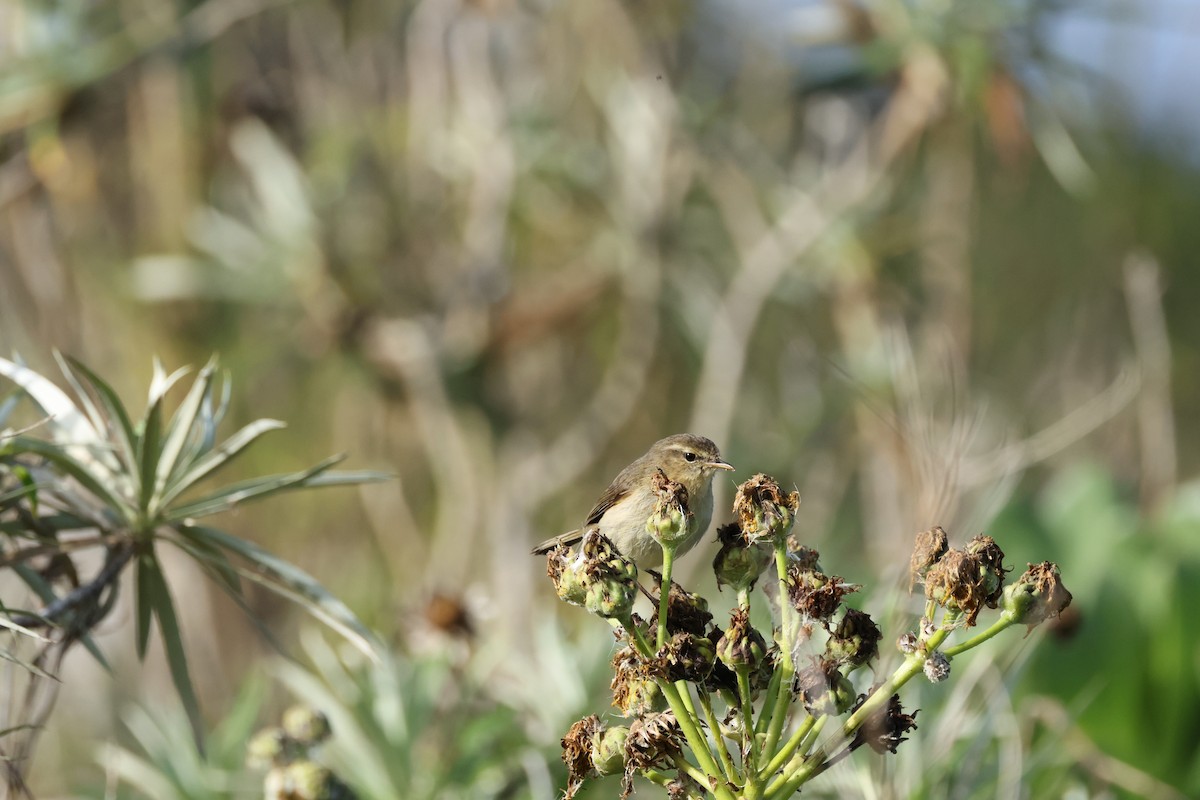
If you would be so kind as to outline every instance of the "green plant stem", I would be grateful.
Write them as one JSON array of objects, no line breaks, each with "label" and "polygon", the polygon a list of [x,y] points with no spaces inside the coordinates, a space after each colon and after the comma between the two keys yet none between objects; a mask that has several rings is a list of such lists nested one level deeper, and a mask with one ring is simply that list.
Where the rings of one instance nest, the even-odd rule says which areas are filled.
[{"label": "green plant stem", "polygon": [[799,749],[788,770],[768,786],[764,797],[768,800],[789,797],[795,793],[803,783],[813,777],[815,770],[826,761],[826,757],[823,749],[818,749],[809,756],[808,749],[818,738],[829,717],[823,714],[801,738]]},{"label": "green plant stem", "polygon": [[669,594],[671,589],[673,563],[676,546],[662,543],[662,554],[663,558],[659,601],[657,635],[657,649],[661,649],[667,641],[667,617],[669,605]]},{"label": "green plant stem", "polygon": [[[781,686],[781,670],[777,669],[772,671],[771,678],[765,696],[763,704],[763,711],[756,724],[756,734],[764,734],[774,714],[776,698]],[[764,749],[764,753],[769,752]]]},{"label": "green plant stem", "polygon": [[770,757],[770,762],[760,770],[760,779],[767,780],[776,772],[780,770],[800,745],[816,722],[816,717],[808,715],[785,744],[772,757],[770,751],[764,750],[764,756]]},{"label": "green plant stem", "polygon": [[[925,643],[923,651],[908,656],[886,681],[874,690],[864,702],[842,725],[841,736],[842,740],[850,740],[873,712],[886,703],[895,692],[922,670],[928,655],[935,652],[951,631],[946,627],[941,627],[933,633]],[[801,761],[790,763],[779,778],[768,787],[766,798],[789,797],[807,780],[813,776],[814,770],[818,767],[813,758],[805,758]]]},{"label": "green plant stem", "polygon": [[843,724],[843,733],[847,738],[858,730],[872,712],[887,702],[893,694],[913,677],[922,671],[926,658],[935,651],[950,633],[948,629],[939,629],[933,633],[926,642],[924,651],[910,655],[905,660],[884,683],[877,687],[867,699]]},{"label": "green plant stem", "polygon": [[687,774],[694,780],[702,786],[706,788],[709,784],[709,776],[702,772],[694,765],[689,762],[681,755],[676,755],[674,761],[676,768]]},{"label": "green plant stem", "polygon": [[[737,800],[721,780],[721,771],[712,754],[707,738],[699,729],[695,715],[681,697],[675,685],[666,679],[658,678],[656,681],[674,713],[688,743],[705,775],[704,779],[700,781],[703,786],[708,786],[708,775],[717,780],[717,785],[713,792],[721,800]],[[652,658],[655,652],[646,640],[641,631],[633,622],[631,617],[623,620],[610,620],[610,624],[623,626],[635,647],[644,658]]]},{"label": "green plant stem", "polygon": [[763,753],[774,753],[779,741],[787,716],[787,707],[791,698],[791,682],[794,675],[794,667],[791,650],[793,645],[792,619],[794,612],[790,605],[787,581],[788,558],[786,540],[776,540],[774,551],[779,589],[779,601],[781,621],[780,664],[777,670],[780,674],[778,687],[773,698],[769,697],[767,701],[772,703],[772,708],[769,712],[770,718]]},{"label": "green plant stem", "polygon": [[1004,612],[997,621],[986,629],[965,641],[943,650],[943,654],[950,658],[975,647],[992,638],[1016,623],[1008,613]]},{"label": "green plant stem", "polygon": [[753,718],[753,707],[749,679],[749,667],[745,665],[739,665],[736,670],[740,697],[740,702],[743,721],[743,750],[744,775],[747,785],[757,781],[755,768],[758,762],[757,738]]},{"label": "green plant stem", "polygon": [[712,706],[711,697],[709,693],[703,686],[699,686],[697,692],[700,704],[704,712],[706,721],[715,741],[717,752],[726,780],[733,781],[736,774],[736,770],[720,729],[719,721],[716,716]]},{"label": "green plant stem", "polygon": [[695,705],[692,701],[688,682],[684,680],[674,681],[674,685],[679,694],[684,705],[688,710],[692,718],[699,722],[700,718],[696,711]]},{"label": "green plant stem", "polygon": [[654,769],[648,769],[642,772],[643,777],[652,782],[665,787],[675,779],[672,776]]},{"label": "green plant stem", "polygon": [[825,760],[823,751],[819,750],[813,754],[814,758],[802,760],[790,779],[782,783],[777,782],[768,787],[765,796],[765,800],[775,800],[792,796],[799,788],[805,782],[811,778],[816,770]]}]

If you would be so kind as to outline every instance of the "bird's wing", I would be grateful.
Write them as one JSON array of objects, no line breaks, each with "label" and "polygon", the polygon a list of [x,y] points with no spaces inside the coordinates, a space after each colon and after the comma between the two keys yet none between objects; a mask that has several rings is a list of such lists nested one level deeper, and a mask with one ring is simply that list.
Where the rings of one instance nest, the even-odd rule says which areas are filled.
[{"label": "bird's wing", "polygon": [[631,484],[630,478],[635,472],[639,462],[634,462],[623,470],[602,494],[589,514],[582,528],[564,533],[544,541],[531,551],[536,555],[543,554],[561,545],[571,546],[580,542],[585,531],[597,525],[606,512],[629,494],[627,487]]},{"label": "bird's wing", "polygon": [[606,512],[629,494],[628,488],[621,488],[627,484],[618,480],[608,487],[598,500],[586,519],[585,526],[597,525]]},{"label": "bird's wing", "polygon": [[530,551],[535,555],[542,555],[560,546],[572,546],[581,541],[583,534],[583,530],[576,529],[545,540]]}]

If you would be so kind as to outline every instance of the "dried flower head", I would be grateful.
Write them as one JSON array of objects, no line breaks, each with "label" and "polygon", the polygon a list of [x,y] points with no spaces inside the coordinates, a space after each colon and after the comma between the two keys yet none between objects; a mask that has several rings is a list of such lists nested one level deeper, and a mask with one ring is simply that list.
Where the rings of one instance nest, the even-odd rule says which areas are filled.
[{"label": "dried flower head", "polygon": [[793,608],[804,618],[812,619],[827,623],[839,606],[843,596],[858,591],[858,586],[843,582],[840,576],[829,576],[815,570],[804,567],[798,563],[789,564],[787,579],[789,600]]},{"label": "dried flower head", "polygon": [[985,571],[979,557],[963,551],[951,549],[925,573],[925,594],[927,598],[952,611],[958,611],[966,615],[966,625],[973,625],[987,598],[985,587]]},{"label": "dried flower head", "polygon": [[[861,726],[851,747],[856,748],[865,743],[878,754],[889,752],[894,754],[899,744],[907,739],[904,734],[917,728],[915,721],[916,711],[911,715],[904,714],[898,693],[893,694],[887,703],[870,715]],[[865,695],[860,698],[860,704],[867,699]]]},{"label": "dried flower head", "polygon": [[680,632],[673,635],[656,654],[656,658],[667,678],[672,681],[683,680],[693,682],[703,682],[712,671],[716,658],[714,646],[711,639],[684,632]]},{"label": "dried flower head", "polygon": [[793,536],[789,536],[788,541],[788,554],[789,562],[797,565],[801,568],[822,572],[819,562],[819,552],[815,549],[799,544],[798,540]]},{"label": "dried flower head", "polygon": [[422,612],[422,616],[431,629],[451,637],[469,639],[473,637],[475,632],[475,625],[471,612],[462,596],[436,592],[428,600]]},{"label": "dried flower head", "polygon": [[687,539],[689,531],[689,524],[692,514],[689,509],[687,488],[681,484],[668,478],[661,468],[651,476],[651,487],[656,497],[655,506],[646,523],[646,530],[659,544],[672,545]]},{"label": "dried flower head", "polygon": [[982,587],[984,594],[984,603],[990,608],[996,608],[1003,594],[1004,580],[1009,570],[1003,565],[1004,553],[991,536],[980,534],[969,541],[965,550],[979,560],[982,572]]},{"label": "dried flower head", "polygon": [[1074,598],[1062,583],[1058,566],[1051,562],[1042,562],[1036,565],[1030,563],[1026,572],[1012,584],[1004,588],[1003,605],[1006,613],[1016,622],[1026,624],[1031,629],[1043,621],[1056,617],[1068,607]]},{"label": "dried flower head", "polygon": [[761,634],[752,627],[749,621],[749,610],[739,605],[732,610],[730,625],[724,632],[717,644],[717,654],[722,663],[736,671],[737,667],[748,666],[752,673],[757,670],[767,652],[765,641]]},{"label": "dried flower head", "polygon": [[656,675],[662,677],[661,665],[647,663],[633,647],[629,646],[618,651],[612,660],[613,676],[610,686],[613,694],[612,705],[618,708],[626,716],[664,710],[668,704],[655,679]]},{"label": "dried flower head", "polygon": [[596,775],[592,758],[592,742],[604,729],[597,716],[589,715],[575,722],[561,740],[562,758],[568,769],[568,781],[564,798],[568,800],[576,794],[586,779]]},{"label": "dried flower head", "polygon": [[764,541],[748,543],[737,522],[721,526],[718,530],[718,539],[721,545],[713,562],[713,568],[717,578],[718,590],[724,585],[732,586],[736,591],[751,590],[759,577],[773,559],[773,550],[769,543]]},{"label": "dried flower head", "polygon": [[932,683],[938,683],[943,681],[950,676],[951,666],[949,658],[940,652],[933,652],[925,661],[923,668],[925,674],[928,680]]},{"label": "dried flower head", "polygon": [[919,645],[919,638],[915,632],[907,632],[898,637],[897,647],[901,653],[910,654],[917,652]]},{"label": "dried flower head", "polygon": [[636,719],[630,724],[625,746],[625,775],[622,784],[622,798],[627,798],[632,791],[633,774],[671,763],[681,751],[681,731],[677,720],[671,711],[644,715]]},{"label": "dried flower head", "polygon": [[669,782],[666,786],[668,800],[689,800],[689,798],[703,795],[704,791],[695,781],[685,775],[683,778],[678,778]]},{"label": "dried flower head", "polygon": [[570,604],[582,606],[586,597],[586,584],[581,562],[567,546],[558,546],[547,552],[547,575],[551,580],[560,599]]},{"label": "dried flower head", "polygon": [[633,561],[622,555],[608,539],[595,530],[589,530],[583,537],[580,554],[576,555],[564,547],[555,548],[547,554],[547,573],[553,582],[560,598],[573,604],[582,605],[591,612],[606,618],[624,619],[631,613],[637,590],[637,568]]},{"label": "dried flower head", "polygon": [[738,519],[740,530],[747,544],[763,541],[775,541],[785,539],[793,523],[800,504],[799,492],[784,493],[774,479],[760,473],[753,476],[738,487],[734,502],[734,512]]},{"label": "dried flower head", "polygon": [[807,667],[799,670],[794,677],[792,687],[793,694],[800,699],[808,713],[815,717],[823,715],[837,715],[845,712],[854,704],[856,697],[853,686],[841,672],[836,661],[823,658],[813,658]]},{"label": "dried flower head", "polygon": [[868,662],[878,654],[878,644],[882,636],[881,631],[868,614],[856,609],[847,609],[826,644],[826,657],[838,663],[852,667],[858,667]]},{"label": "dried flower head", "polygon": [[925,577],[927,571],[945,555],[948,549],[948,537],[942,527],[938,526],[916,534],[914,547],[910,562],[910,574],[911,578],[910,589]]},{"label": "dried flower head", "polygon": [[[668,596],[667,630],[672,633],[685,632],[703,637],[714,616],[709,612],[707,600],[698,594],[689,592],[673,580]],[[657,627],[657,610],[659,606],[659,592],[661,592],[661,575],[653,570],[647,570],[658,584],[657,591],[651,599],[655,611],[650,620],[650,629]]]}]

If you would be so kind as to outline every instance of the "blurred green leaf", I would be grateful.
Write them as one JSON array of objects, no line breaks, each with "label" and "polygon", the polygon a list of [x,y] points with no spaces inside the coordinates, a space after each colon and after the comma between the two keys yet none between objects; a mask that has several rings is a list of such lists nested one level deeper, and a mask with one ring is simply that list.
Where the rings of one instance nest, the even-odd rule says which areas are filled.
[{"label": "blurred green leaf", "polygon": [[162,496],[168,485],[168,479],[176,471],[188,440],[194,434],[194,427],[201,410],[203,401],[210,391],[216,367],[215,356],[200,372],[187,395],[172,417],[159,459],[153,484],[153,503],[149,507],[152,513],[165,501]]},{"label": "blurred green leaf", "polygon": [[156,572],[159,568],[152,552],[144,552],[137,557],[136,570],[136,651],[139,660],[144,660],[146,652],[154,614],[155,600],[153,596],[156,587],[150,573]]},{"label": "blurred green leaf", "polygon": [[70,357],[62,357],[59,363],[65,363],[64,372],[73,371],[79,373],[96,393],[104,408],[106,425],[110,438],[115,439],[116,446],[123,459],[125,470],[130,474],[135,474],[136,470],[137,457],[135,444],[136,436],[132,423],[124,405],[109,384],[80,362]]},{"label": "blurred green leaf", "polygon": [[173,682],[182,701],[193,731],[196,746],[203,751],[203,723],[193,685],[172,598],[160,567],[153,557],[143,555],[139,562],[138,590],[146,590],[144,596],[139,592],[139,629],[142,612],[140,606],[145,602],[157,620]]},{"label": "blurred green leaf", "polygon": [[90,467],[81,463],[62,446],[36,438],[21,435],[8,440],[0,448],[0,455],[20,453],[32,453],[41,457],[52,463],[69,476],[77,481],[93,495],[105,504],[105,508],[94,510],[102,516],[107,510],[114,518],[123,517],[124,522],[132,522],[133,511],[127,501],[109,489],[108,482],[103,474],[97,475],[92,471],[99,462],[89,461]]},{"label": "blurred green leaf", "polygon": [[225,466],[258,438],[269,431],[285,428],[286,424],[280,421],[269,419],[260,419],[245,426],[224,442],[217,449],[206,452],[188,467],[186,472],[173,482],[161,499],[164,507],[204,478]]},{"label": "blurred green leaf", "polygon": [[242,575],[277,593],[296,601],[306,611],[338,632],[372,660],[379,659],[379,646],[374,636],[347,607],[304,571],[247,541],[215,529],[191,525],[181,524],[175,527],[180,535],[191,541],[197,541],[232,552],[250,562],[257,571],[243,570]]},{"label": "blurred green leaf", "polygon": [[172,522],[210,515],[231,509],[243,502],[268,497],[287,490],[325,486],[351,485],[388,480],[390,476],[385,473],[370,471],[344,472],[325,474],[329,469],[345,459],[344,454],[329,458],[306,470],[294,473],[266,476],[232,484],[202,498],[167,510],[165,518]]},{"label": "blurred green leaf", "polygon": [[98,444],[102,441],[98,432],[70,398],[54,383],[28,367],[0,358],[0,373],[21,387],[46,415],[52,419],[52,427],[57,432],[55,440],[72,445],[90,446]]}]

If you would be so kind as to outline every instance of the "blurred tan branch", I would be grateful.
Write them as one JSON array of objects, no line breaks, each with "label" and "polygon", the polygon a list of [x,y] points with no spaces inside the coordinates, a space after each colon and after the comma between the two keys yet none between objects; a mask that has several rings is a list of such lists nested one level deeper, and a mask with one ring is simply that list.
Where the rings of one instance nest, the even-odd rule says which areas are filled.
[{"label": "blurred tan branch", "polygon": [[1134,344],[1142,375],[1142,382],[1137,405],[1141,459],[1141,490],[1143,507],[1147,510],[1155,510],[1175,489],[1177,469],[1176,434],[1171,389],[1171,345],[1162,304],[1163,289],[1160,268],[1155,258],[1149,252],[1134,252],[1127,257],[1124,264],[1125,292]]}]

